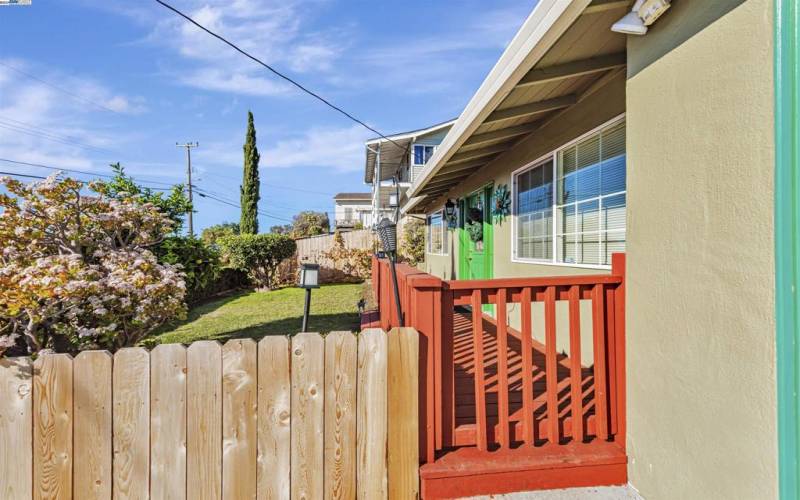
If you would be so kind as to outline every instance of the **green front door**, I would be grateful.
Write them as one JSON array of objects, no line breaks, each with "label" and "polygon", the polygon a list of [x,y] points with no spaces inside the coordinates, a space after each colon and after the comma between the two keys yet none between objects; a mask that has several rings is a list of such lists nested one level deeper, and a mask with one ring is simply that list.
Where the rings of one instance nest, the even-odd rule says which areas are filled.
[{"label": "green front door", "polygon": [[493,245],[493,230],[491,214],[491,185],[471,194],[461,201],[461,212],[459,234],[459,279],[488,279],[492,277]]}]

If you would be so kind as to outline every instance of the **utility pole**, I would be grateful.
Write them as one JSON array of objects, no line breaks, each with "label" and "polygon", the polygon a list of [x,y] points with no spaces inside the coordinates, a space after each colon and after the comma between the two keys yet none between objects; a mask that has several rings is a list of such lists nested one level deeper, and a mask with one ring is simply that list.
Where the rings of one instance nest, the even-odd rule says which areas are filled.
[{"label": "utility pole", "polygon": [[[198,142],[193,143],[189,142],[182,144],[176,142],[176,147],[181,147],[186,148],[187,158],[187,174],[188,196],[190,204],[193,202],[192,181],[191,153],[191,149],[199,146]],[[193,218],[192,209],[188,213],[188,228],[190,237],[194,237],[193,226]]]}]

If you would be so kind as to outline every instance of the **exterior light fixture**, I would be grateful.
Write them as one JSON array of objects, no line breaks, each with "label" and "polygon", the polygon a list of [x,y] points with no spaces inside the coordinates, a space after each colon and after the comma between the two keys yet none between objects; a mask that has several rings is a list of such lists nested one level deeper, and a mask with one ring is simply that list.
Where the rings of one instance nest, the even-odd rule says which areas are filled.
[{"label": "exterior light fixture", "polygon": [[301,266],[299,287],[305,289],[305,301],[301,332],[307,332],[311,300],[311,290],[314,288],[319,288],[319,265],[310,263],[302,263]]},{"label": "exterior light fixture", "polygon": [[450,199],[448,199],[444,206],[445,210],[445,215],[446,215],[448,219],[454,217],[455,215],[455,203]]},{"label": "exterior light fixture", "polygon": [[635,35],[643,35],[647,33],[648,27],[654,23],[670,6],[670,0],[637,0],[631,11],[613,25],[611,30],[619,33]]},{"label": "exterior light fixture", "polygon": [[404,324],[395,265],[397,252],[397,228],[396,224],[386,217],[377,225],[376,229],[384,251],[389,258],[396,306],[397,316],[400,327]]}]

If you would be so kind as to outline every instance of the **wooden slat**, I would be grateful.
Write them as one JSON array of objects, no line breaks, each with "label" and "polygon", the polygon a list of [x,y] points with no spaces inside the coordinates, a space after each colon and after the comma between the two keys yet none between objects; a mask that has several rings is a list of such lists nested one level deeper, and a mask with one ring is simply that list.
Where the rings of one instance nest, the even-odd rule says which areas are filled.
[{"label": "wooden slat", "polygon": [[386,391],[387,371],[387,339],[384,331],[377,329],[368,329],[361,333],[358,340],[358,409],[357,450],[358,462],[357,469],[358,485],[357,498],[364,500],[380,500],[387,498],[387,470],[386,457],[387,435],[387,395]]},{"label": "wooden slat", "polygon": [[582,60],[573,61],[566,63],[548,67],[536,68],[523,77],[517,85],[517,88],[533,85],[553,82],[568,78],[572,78],[609,70],[625,66],[627,61],[626,52],[609,54]]},{"label": "wooden slat", "polygon": [[615,290],[611,287],[606,287],[605,292],[605,315],[606,349],[607,371],[608,375],[607,382],[609,425],[609,434],[613,436],[618,432],[617,405],[617,396],[618,378],[615,343],[616,343],[615,336],[616,331],[615,322]]},{"label": "wooden slat", "polygon": [[596,284],[592,290],[593,330],[594,372],[595,404],[595,413],[597,436],[603,440],[608,439],[608,422],[606,398],[607,397],[606,384],[607,379],[606,370],[605,318],[604,311],[604,288],[603,284]]},{"label": "wooden slat", "polygon": [[487,118],[483,124],[493,123],[499,121],[518,118],[524,116],[538,114],[571,106],[577,102],[577,95],[571,94],[541,101],[524,104],[517,106],[494,111]]},{"label": "wooden slat", "polygon": [[222,364],[220,343],[213,341],[202,341],[191,344],[187,350],[187,499],[216,500],[221,498],[222,458]]},{"label": "wooden slat", "polygon": [[148,351],[142,348],[126,348],[118,350],[114,357],[113,382],[113,490],[115,499],[134,499],[147,498],[149,493],[150,421],[150,372]]},{"label": "wooden slat", "polygon": [[552,286],[547,288],[545,299],[545,323],[546,373],[547,401],[548,439],[550,443],[559,444],[558,397],[557,385],[558,386],[556,333],[555,316],[555,304],[556,288]]},{"label": "wooden slat", "polygon": [[256,466],[257,450],[257,344],[251,339],[235,339],[227,342],[222,349],[222,450],[222,498],[231,500],[256,498],[257,484],[257,470]]},{"label": "wooden slat", "polygon": [[151,390],[150,417],[151,433],[150,484],[151,498],[156,499],[177,500],[186,498],[186,397],[187,359],[186,348],[179,344],[163,344],[155,347],[150,356]]},{"label": "wooden slat", "polygon": [[442,425],[441,429],[442,441],[442,447],[452,446],[455,429],[455,395],[454,345],[454,315],[453,294],[448,290],[442,290],[441,348],[442,370],[441,393],[441,411],[436,415],[441,415]]},{"label": "wooden slat", "polygon": [[509,400],[508,361],[508,334],[507,311],[507,289],[502,288],[497,291],[498,298],[497,301],[497,353],[498,407],[499,431],[498,442],[502,448],[506,448],[510,447],[511,443],[509,420]]},{"label": "wooden slat", "polygon": [[323,498],[324,485],[323,466],[324,443],[323,439],[324,421],[323,415],[324,401],[324,341],[318,333],[300,333],[292,338],[291,357],[292,402],[291,447],[291,497],[311,499]]},{"label": "wooden slat", "polygon": [[573,285],[569,290],[569,317],[570,351],[571,413],[572,422],[571,425],[573,442],[582,442],[584,438],[583,419],[582,392],[582,377],[580,325],[580,291],[578,285]]},{"label": "wooden slat", "polygon": [[533,381],[532,322],[531,299],[532,291],[527,287],[522,290],[521,305],[521,335],[522,357],[522,373],[523,441],[529,445],[533,445],[535,440],[534,412],[533,407],[534,396],[533,391]]},{"label": "wooden slat", "polygon": [[33,432],[33,498],[37,500],[42,499],[72,499],[73,435],[73,369],[72,358],[65,354],[46,354],[39,357],[34,363],[33,400],[34,427]]},{"label": "wooden slat", "polygon": [[30,499],[33,495],[33,463],[31,443],[33,442],[33,429],[32,425],[33,411],[32,405],[33,391],[33,363],[27,356],[17,358],[0,358],[0,450],[13,450],[13,453],[0,451],[0,498],[17,499]]},{"label": "wooden slat", "polygon": [[419,477],[418,472],[419,464],[418,391],[419,369],[418,357],[419,349],[419,335],[414,328],[392,329],[388,336],[388,363],[387,367],[388,393],[388,465],[388,499],[393,500],[415,499],[419,497]]},{"label": "wooden slat", "polygon": [[356,496],[356,426],[357,337],[349,332],[332,332],[325,337],[325,454],[324,479],[325,499],[350,499]]},{"label": "wooden slat", "polygon": [[73,400],[75,420],[73,437],[74,441],[74,497],[82,499],[110,499],[112,494],[112,373],[113,357],[108,351],[86,351],[77,355],[73,362],[74,378]]},{"label": "wooden slat", "polygon": [[475,362],[475,374],[474,379],[476,414],[476,425],[477,433],[476,440],[478,449],[485,452],[488,448],[487,437],[486,400],[485,392],[486,388],[485,379],[484,347],[483,334],[482,305],[481,290],[473,290],[471,302],[472,310],[473,342],[473,354]]},{"label": "wooden slat", "polygon": [[291,424],[291,388],[289,350],[289,339],[284,336],[267,336],[258,343],[258,499],[263,500],[290,500]]}]

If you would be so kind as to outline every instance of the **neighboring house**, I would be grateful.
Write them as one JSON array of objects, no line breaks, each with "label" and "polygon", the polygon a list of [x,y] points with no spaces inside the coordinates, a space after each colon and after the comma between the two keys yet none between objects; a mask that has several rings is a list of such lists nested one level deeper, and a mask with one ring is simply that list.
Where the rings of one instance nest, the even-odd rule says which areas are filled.
[{"label": "neighboring house", "polygon": [[385,217],[395,219],[397,207],[392,206],[391,198],[399,196],[398,204],[402,205],[406,200],[405,195],[412,182],[421,176],[427,163],[454,122],[450,120],[427,128],[373,139],[366,142],[365,183],[372,185],[372,219],[375,224]]},{"label": "neighboring house", "polygon": [[373,224],[372,201],[372,193],[339,193],[334,196],[335,210],[335,218],[334,222],[335,228],[341,231],[368,228]]},{"label": "neighboring house", "polygon": [[[417,327],[432,347],[449,342],[430,366],[436,381],[429,396],[429,461],[421,469],[423,491],[500,492],[526,487],[544,488],[629,482],[647,499],[798,498],[797,304],[798,221],[797,146],[797,10],[790,0],[722,0],[711,2],[675,0],[644,36],[623,35],[610,28],[631,10],[633,1],[541,0],[407,191],[402,213],[428,216],[426,271],[446,281],[441,283],[417,276],[401,270],[402,279],[420,295],[431,289],[435,307],[406,313],[406,324]],[[534,340],[547,336],[547,366],[534,355],[533,404],[511,402],[496,393],[526,381],[483,345],[509,341],[491,328],[482,336],[474,322],[481,309],[499,320],[498,304],[507,304],[502,316],[515,329],[532,328]],[[584,440],[558,447],[577,431],[567,403],[571,377],[585,369],[594,374],[592,394],[598,397],[579,434],[595,425],[595,453],[584,452]],[[573,342],[573,324],[578,334],[593,336],[595,355],[575,366],[567,355],[583,342]],[[550,443],[508,450],[508,422],[500,410],[513,406],[511,434]],[[508,187],[511,210],[504,218],[495,213],[497,188]],[[619,285],[624,267],[610,270],[614,252],[625,252],[624,287]],[[443,212],[449,201],[457,208],[452,230]],[[528,319],[520,305],[536,301]],[[382,307],[380,313],[391,323],[392,307]],[[496,371],[475,370],[469,358]],[[452,397],[471,412],[447,406]],[[572,405],[584,387],[573,384]],[[567,416],[557,424],[550,417],[554,411]],[[532,406],[536,427],[525,419]],[[562,361],[579,370],[562,372]],[[460,445],[478,449],[462,453]]]}]

